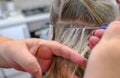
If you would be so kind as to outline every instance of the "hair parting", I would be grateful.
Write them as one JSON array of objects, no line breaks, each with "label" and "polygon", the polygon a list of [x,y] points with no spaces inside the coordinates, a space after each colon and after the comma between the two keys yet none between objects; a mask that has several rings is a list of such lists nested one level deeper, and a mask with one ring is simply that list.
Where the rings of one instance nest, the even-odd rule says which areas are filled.
[{"label": "hair parting", "polygon": [[[93,29],[96,29],[100,27],[100,25],[107,24],[105,23],[110,23],[115,17],[119,15],[119,7],[116,1],[114,0],[76,0],[52,0],[51,3],[51,23],[53,26],[53,37],[52,39],[61,43],[73,49],[86,59],[88,59],[90,53],[90,49],[87,46],[87,39]],[[85,66],[81,66],[76,64],[74,64],[70,61],[61,57],[55,56],[54,56],[52,64],[50,68],[44,77],[45,78],[74,78],[76,75],[78,78],[82,78],[84,74]]]}]

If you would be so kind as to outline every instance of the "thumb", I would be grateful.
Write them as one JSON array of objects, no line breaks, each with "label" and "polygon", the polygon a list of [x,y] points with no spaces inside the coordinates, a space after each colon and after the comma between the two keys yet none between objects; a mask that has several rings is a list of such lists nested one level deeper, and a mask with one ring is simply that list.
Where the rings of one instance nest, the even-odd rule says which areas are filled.
[{"label": "thumb", "polygon": [[[14,58],[13,58],[15,62],[22,68],[23,68],[25,71],[28,72],[35,76],[35,78],[42,78],[42,71],[41,68],[37,60],[28,50],[23,50],[24,51],[18,52],[18,56],[14,56]],[[23,54],[21,55],[21,54]],[[19,54],[20,53],[20,54]],[[19,57],[18,57],[19,56]]]}]

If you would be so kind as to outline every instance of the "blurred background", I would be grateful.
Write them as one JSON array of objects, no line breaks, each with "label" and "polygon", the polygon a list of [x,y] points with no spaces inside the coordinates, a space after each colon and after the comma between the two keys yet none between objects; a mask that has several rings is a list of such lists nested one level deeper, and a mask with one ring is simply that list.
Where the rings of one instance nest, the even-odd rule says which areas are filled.
[{"label": "blurred background", "polygon": [[[0,0],[0,36],[4,36],[12,38],[18,40],[20,39],[31,38],[31,37],[34,38],[49,39],[48,32],[49,27],[50,23],[49,12],[50,4],[50,0]],[[0,69],[0,78],[33,78],[30,74],[23,72],[17,71],[13,69]]]}]

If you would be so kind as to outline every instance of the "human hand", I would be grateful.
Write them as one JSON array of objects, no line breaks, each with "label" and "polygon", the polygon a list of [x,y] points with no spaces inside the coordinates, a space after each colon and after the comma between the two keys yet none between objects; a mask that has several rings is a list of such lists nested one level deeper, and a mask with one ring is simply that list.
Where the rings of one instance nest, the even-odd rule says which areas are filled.
[{"label": "human hand", "polygon": [[[89,40],[88,45],[91,50],[92,49],[96,46],[101,39],[105,31],[105,30],[108,26],[108,24],[103,25],[101,28],[103,29],[97,29],[92,31],[92,33],[88,38],[88,42]],[[120,17],[118,17],[113,21],[120,21]]]},{"label": "human hand", "polygon": [[96,29],[98,30],[93,30],[92,35],[89,36],[88,39],[89,42],[88,43],[89,48],[92,49],[96,46],[94,45],[97,45],[98,41],[99,42],[103,35],[105,31],[104,29]]},{"label": "human hand", "polygon": [[70,60],[75,63],[81,65],[82,65],[86,64],[86,60],[85,60],[77,53],[73,50],[65,46],[60,44],[60,43],[53,41],[49,41],[38,39],[27,39],[23,40],[10,40],[5,42],[0,45],[0,61],[2,58],[2,64],[1,64],[2,66],[0,67],[14,68],[18,70],[19,70],[31,73],[33,75],[37,78],[41,78],[42,76],[41,77],[41,72],[44,72],[48,70],[51,64],[52,60],[52,58],[54,55],[63,57]]},{"label": "human hand", "polygon": [[101,40],[99,42],[93,49],[91,53],[88,61],[87,66],[85,73],[84,78],[120,78],[120,73],[119,75],[120,69],[120,60],[119,62],[120,58],[120,45],[119,47],[120,41],[120,21],[115,21],[111,23],[110,24],[106,30],[105,31],[103,35]]}]

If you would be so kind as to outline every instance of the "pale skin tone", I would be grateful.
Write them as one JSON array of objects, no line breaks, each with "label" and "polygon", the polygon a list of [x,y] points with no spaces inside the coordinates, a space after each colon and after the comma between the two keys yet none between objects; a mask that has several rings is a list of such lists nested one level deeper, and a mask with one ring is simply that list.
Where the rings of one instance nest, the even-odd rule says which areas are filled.
[{"label": "pale skin tone", "polygon": [[[87,65],[86,71],[84,77],[85,78],[120,78],[120,73],[119,75],[120,69],[120,60],[119,62],[120,56],[120,45],[119,47],[120,41],[120,21],[117,20],[117,21],[112,22],[104,32],[102,30],[102,33],[100,29],[99,32],[99,33],[101,33],[102,38],[99,38],[98,35],[95,35],[96,32],[97,34],[98,30],[97,30],[94,32],[94,37],[98,38],[102,40],[100,40],[94,38],[94,40],[98,41],[97,45],[94,47],[89,58]],[[89,37],[89,41],[92,41],[93,35],[90,39]]]},{"label": "pale skin tone", "polygon": [[[59,42],[41,40],[39,39],[33,39],[17,40],[13,40],[8,38],[2,37],[0,37],[0,67],[5,68],[14,68],[18,70],[26,71],[32,74],[37,78],[41,78],[41,74],[42,70],[43,72],[47,70],[52,60],[52,56],[54,55],[61,56],[65,58],[69,59],[73,62],[81,65],[85,64],[85,60],[79,56],[76,52],[65,46],[58,43]],[[99,43],[93,50],[89,60],[85,76],[84,78],[106,78],[113,78],[113,76],[117,78],[119,78],[120,77],[118,72],[120,72],[119,66],[120,64],[118,60],[119,59],[120,59],[119,55],[120,52],[118,43],[120,42],[119,40],[120,36],[119,38],[120,30],[119,32],[120,26],[119,27],[120,22],[118,21],[111,23],[109,27],[106,31],[104,35]],[[98,39],[100,36],[100,39],[103,33],[105,32],[101,33],[101,30],[98,30],[94,32],[94,35],[98,36]],[[114,73],[109,71],[113,71],[114,69]],[[97,35],[95,34],[99,33],[99,35]],[[109,56],[108,55],[108,54],[112,56],[111,57]],[[104,47],[104,48],[101,47],[105,46]],[[113,49],[114,47],[115,51]],[[102,60],[101,58],[102,56]],[[36,59],[37,58],[39,59]],[[91,72],[92,71],[94,72]]]},{"label": "pale skin tone", "polygon": [[15,68],[15,69],[31,73],[33,75],[37,78],[42,78],[41,72],[46,72],[49,68],[51,64],[52,60],[52,59],[54,55],[63,57],[64,58],[68,59],[75,63],[80,65],[84,65],[86,64],[86,60],[83,59],[78,53],[71,49],[65,46],[60,44],[60,43],[53,41],[48,41],[39,39],[35,39],[31,38],[31,39],[18,40],[14,40],[4,37],[0,37],[0,67],[3,68]]},{"label": "pale skin tone", "polygon": [[92,33],[93,34],[88,37],[89,42],[88,45],[90,49],[93,49],[98,42],[99,42],[103,35],[105,31],[104,29],[96,29],[98,30],[93,30]]},{"label": "pale skin tone", "polygon": [[[85,65],[85,60],[74,51],[67,47],[57,42],[53,41],[48,41],[37,39],[32,39],[18,40],[14,40],[4,37],[0,37],[0,67],[3,68],[13,68],[31,73],[33,75],[37,78],[41,78],[41,72],[44,72],[48,70],[50,65],[51,64],[53,55],[55,55],[63,57],[70,60],[75,63],[81,65]],[[104,30],[96,30],[93,34],[93,39],[92,37],[88,39],[94,40],[93,41],[93,44],[95,39],[96,41],[96,43],[94,45],[98,43],[99,42],[99,43],[94,49],[93,50],[89,60],[85,76],[84,78],[94,78],[98,77],[103,78],[113,78],[114,75],[118,78],[120,77],[118,72],[120,71],[119,66],[120,62],[119,64],[118,59],[120,59],[119,55],[120,52],[118,43],[120,42],[119,36],[120,32],[119,30],[120,28],[120,22],[118,21],[111,23],[109,27],[106,31],[104,36],[102,36],[104,32]],[[113,71],[114,70],[117,72],[110,72],[108,71]],[[102,38],[102,40],[100,42],[99,41],[100,40],[101,36]],[[108,54],[112,55],[111,57],[106,55],[108,55]],[[114,51],[113,52],[113,47],[116,50]],[[106,61],[103,59],[107,59]],[[105,46],[104,47],[104,48],[101,47]],[[105,70],[106,67],[106,72]],[[101,58],[102,56],[102,60]],[[117,53],[114,53],[115,52]],[[91,72],[92,71],[94,72]]]},{"label": "pale skin tone", "polygon": [[[50,63],[51,65],[53,55],[55,55],[63,57],[70,60],[75,63],[81,65],[85,65],[86,63],[86,61],[73,50],[57,42],[53,41],[48,41],[37,39],[32,39],[18,40],[14,40],[4,37],[0,37],[0,67],[3,68],[15,68],[15,69],[28,72],[35,76],[37,78],[41,78],[41,73],[46,71],[49,69]],[[89,60],[85,76],[85,78],[113,78],[114,74],[118,77],[115,78],[120,78],[119,74],[116,73],[120,72],[119,65],[118,59],[120,59],[120,57],[117,57],[117,60],[115,56],[119,55],[120,51],[118,47],[120,45],[118,45],[120,38],[119,40],[119,35],[120,31],[117,29],[120,29],[119,24],[120,26],[120,22],[116,21],[118,22],[110,23],[114,25],[112,25],[106,30],[105,35],[102,37],[102,35],[103,33],[99,36],[97,35],[98,41],[97,39],[95,44],[94,41],[92,46],[94,47],[99,41],[101,37],[103,38],[102,39],[100,42],[93,50]],[[108,52],[112,55],[110,59],[109,55],[107,58]],[[108,71],[113,71],[113,70],[117,71],[114,73]],[[116,53],[113,52],[113,47],[116,51]],[[104,68],[109,69],[105,71],[103,70],[105,70]],[[103,46],[105,47],[101,49],[100,47],[104,47]],[[107,74],[105,73],[104,75],[104,72],[107,72]],[[115,28],[113,27],[111,26],[115,26]],[[112,32],[107,32],[110,31]],[[95,32],[94,35],[96,34]],[[108,60],[103,60],[106,59]],[[102,60],[101,58],[102,56]],[[109,35],[110,34],[112,35]],[[113,46],[110,46],[111,45]],[[107,61],[109,62],[106,62]],[[104,65],[101,65],[102,64]],[[112,64],[114,65],[111,65]],[[109,66],[110,65],[112,66]],[[113,69],[114,68],[116,69]],[[94,72],[91,72],[92,71]]]},{"label": "pale skin tone", "polygon": [[[97,29],[92,31],[92,35],[89,36],[88,39],[89,42],[88,43],[89,48],[92,49],[94,48],[96,44],[100,41],[105,31],[105,29]],[[118,17],[114,20],[116,21],[120,21],[120,17]]]}]

